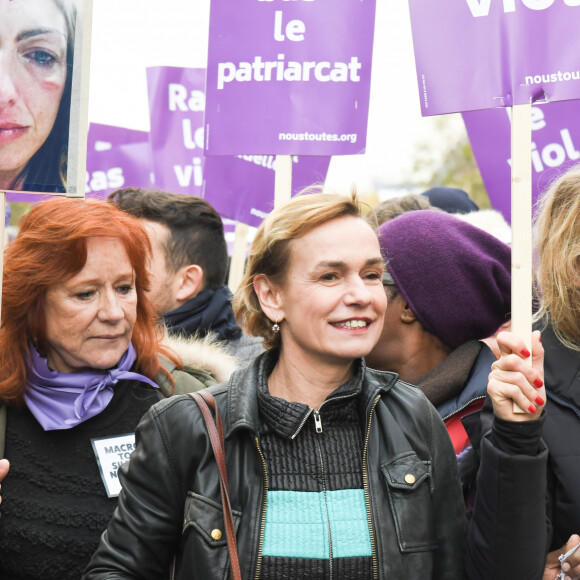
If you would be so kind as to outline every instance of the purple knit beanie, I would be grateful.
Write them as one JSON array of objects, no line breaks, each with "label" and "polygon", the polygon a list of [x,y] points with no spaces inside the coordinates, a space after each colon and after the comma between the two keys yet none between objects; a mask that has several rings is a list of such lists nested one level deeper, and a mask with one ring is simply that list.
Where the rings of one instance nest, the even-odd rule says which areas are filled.
[{"label": "purple knit beanie", "polygon": [[450,347],[455,348],[472,339],[481,339],[491,335],[505,322],[509,319],[511,299],[511,252],[510,247],[484,231],[449,214],[426,210],[406,213],[382,225],[378,231],[381,250],[389,271],[404,299],[425,329],[439,338]]}]

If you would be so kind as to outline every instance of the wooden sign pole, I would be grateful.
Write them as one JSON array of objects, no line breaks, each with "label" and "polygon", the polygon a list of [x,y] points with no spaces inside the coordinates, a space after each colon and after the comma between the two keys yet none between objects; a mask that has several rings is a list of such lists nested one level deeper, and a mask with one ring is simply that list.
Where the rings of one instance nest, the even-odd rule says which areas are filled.
[{"label": "wooden sign pole", "polygon": [[246,248],[249,226],[240,222],[237,222],[235,228],[235,234],[233,250],[230,265],[229,277],[228,282],[228,286],[233,294],[239,286],[244,274],[246,252]]},{"label": "wooden sign pole", "polygon": [[276,155],[275,168],[275,180],[274,203],[276,209],[291,199],[292,171],[292,156],[288,155]]},{"label": "wooden sign pole", "polygon": [[[512,237],[511,296],[512,332],[522,338],[531,354],[532,314],[532,288],[533,284],[532,263],[532,240],[531,149],[531,104],[512,106],[511,131],[511,215]],[[514,404],[514,412],[524,412]],[[540,395],[545,401],[545,393]]]},{"label": "wooden sign pole", "polygon": [[[71,119],[78,123],[77,127],[72,126],[69,134],[66,196],[71,197],[85,198],[88,116],[90,64],[93,0],[83,0],[79,9],[82,13],[80,21],[83,25],[77,27],[75,35],[74,57],[71,99]],[[80,55],[80,62],[77,61],[77,55]]]}]

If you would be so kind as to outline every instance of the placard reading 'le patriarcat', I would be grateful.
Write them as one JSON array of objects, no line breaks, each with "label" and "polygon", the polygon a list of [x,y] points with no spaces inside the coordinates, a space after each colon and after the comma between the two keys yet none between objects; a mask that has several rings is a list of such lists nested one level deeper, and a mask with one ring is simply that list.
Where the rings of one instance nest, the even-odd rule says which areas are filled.
[{"label": "placard reading 'le patriarcat'", "polygon": [[365,149],[370,87],[375,8],[376,0],[211,0],[206,96],[205,137],[206,155],[264,154],[341,155],[362,153]]}]

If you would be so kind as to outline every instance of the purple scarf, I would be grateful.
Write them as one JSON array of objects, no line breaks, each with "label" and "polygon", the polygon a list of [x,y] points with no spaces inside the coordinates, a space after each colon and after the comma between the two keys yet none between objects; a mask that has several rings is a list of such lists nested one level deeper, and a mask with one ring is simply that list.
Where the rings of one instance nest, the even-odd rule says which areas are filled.
[{"label": "purple scarf", "polygon": [[136,353],[132,343],[120,359],[116,368],[105,370],[94,370],[89,372],[71,373],[61,373],[49,369],[45,358],[41,357],[32,344],[29,348],[32,357],[29,359],[27,388],[24,397],[28,407],[45,431],[71,428],[101,413],[108,405],[114,395],[113,386],[120,380],[135,380],[145,382],[157,388],[157,384],[141,374],[129,372],[136,358]]}]

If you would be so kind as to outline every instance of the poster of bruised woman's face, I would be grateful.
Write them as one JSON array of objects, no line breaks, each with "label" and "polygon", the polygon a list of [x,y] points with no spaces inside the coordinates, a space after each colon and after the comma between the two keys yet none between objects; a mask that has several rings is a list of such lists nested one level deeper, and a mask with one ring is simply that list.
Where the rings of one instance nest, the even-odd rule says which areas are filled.
[{"label": "poster of bruised woman's face", "polygon": [[77,10],[79,0],[0,0],[0,191],[65,192],[67,188],[67,174],[69,130],[76,123],[71,121],[71,92],[73,69],[74,44],[75,29],[79,29]]}]

